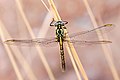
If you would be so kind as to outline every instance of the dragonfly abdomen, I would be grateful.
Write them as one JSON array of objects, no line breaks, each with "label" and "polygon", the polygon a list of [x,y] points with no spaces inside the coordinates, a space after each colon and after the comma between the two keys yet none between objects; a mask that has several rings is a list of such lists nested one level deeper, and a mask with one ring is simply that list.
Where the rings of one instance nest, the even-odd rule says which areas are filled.
[{"label": "dragonfly abdomen", "polygon": [[60,49],[60,56],[61,62],[61,66],[63,73],[65,70],[65,61],[64,50],[63,45],[63,41],[62,37],[59,38],[60,42],[59,41]]},{"label": "dragonfly abdomen", "polygon": [[60,53],[61,65],[62,71],[65,71],[65,58],[64,53],[63,46],[60,46]]}]

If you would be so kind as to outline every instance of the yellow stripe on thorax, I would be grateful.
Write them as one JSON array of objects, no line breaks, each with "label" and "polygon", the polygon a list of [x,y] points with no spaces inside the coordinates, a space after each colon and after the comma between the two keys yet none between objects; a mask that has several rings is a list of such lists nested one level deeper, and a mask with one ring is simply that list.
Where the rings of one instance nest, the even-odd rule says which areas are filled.
[{"label": "yellow stripe on thorax", "polygon": [[60,46],[60,49],[62,49],[63,45],[62,37],[60,37],[60,44],[59,42]]}]

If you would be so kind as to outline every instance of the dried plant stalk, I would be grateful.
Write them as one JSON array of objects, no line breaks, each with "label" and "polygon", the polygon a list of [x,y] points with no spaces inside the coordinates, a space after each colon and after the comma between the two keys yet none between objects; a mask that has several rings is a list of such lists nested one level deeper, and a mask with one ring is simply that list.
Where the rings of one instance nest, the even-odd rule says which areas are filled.
[{"label": "dried plant stalk", "polygon": [[70,57],[72,63],[75,71],[78,78],[78,80],[82,80],[77,67],[73,57],[71,52],[67,44],[66,47],[66,48]]},{"label": "dried plant stalk", "polygon": [[[8,47],[7,45],[5,44],[7,47],[6,48],[7,48],[7,51],[9,51],[8,53],[10,54],[10,48],[11,48],[15,56],[18,60],[24,69],[28,73],[27,75],[28,75],[28,77],[30,80],[37,80],[37,79],[32,71],[32,69],[30,68],[29,64],[26,62],[25,58],[21,55],[21,53],[20,53],[19,49],[16,47],[15,46],[13,47],[13,46],[10,46]],[[7,31],[4,26],[1,26],[2,29],[1,29],[1,32],[3,34],[3,32],[7,35],[10,39],[11,37]],[[19,73],[19,77],[20,77],[20,73]],[[18,73],[15,74],[18,75]],[[20,79],[22,79],[22,77]],[[2,32],[2,31],[4,31]],[[11,47],[9,48],[9,47]],[[5,41],[5,40],[4,40]],[[17,53],[17,54],[16,54]],[[23,62],[24,62],[24,63]]]},{"label": "dried plant stalk", "polygon": [[[84,69],[81,62],[80,61],[80,60],[75,49],[76,48],[72,48],[75,47],[70,43],[68,42],[69,47],[76,62],[80,71],[82,76],[83,76],[84,80],[88,80],[88,78]],[[75,53],[76,53],[76,54],[75,55]]]},{"label": "dried plant stalk", "polygon": [[[73,55],[74,58],[77,64],[80,71],[82,75],[85,80],[88,80],[87,76],[81,63],[75,50],[74,46],[69,42],[65,45],[69,45],[67,46],[66,47],[68,51],[70,56],[71,61],[72,60],[71,55]],[[52,9],[55,19],[55,20],[59,21],[57,20],[61,20],[60,15],[59,15],[54,3],[53,0],[48,0],[49,3]],[[80,77],[76,68],[76,65],[74,64],[75,62],[73,63],[72,63],[76,72],[78,79],[81,80],[81,77]],[[64,31],[67,33],[67,30]],[[68,35],[67,36],[68,38]],[[70,40],[70,39],[69,38],[69,40]],[[69,47],[68,48],[68,46],[69,46]],[[74,61],[72,61],[72,62],[73,62]],[[71,54],[71,53],[72,53],[72,54]]]},{"label": "dried plant stalk", "polygon": [[[23,80],[23,78],[20,72],[15,60],[13,56],[11,51],[10,50],[10,49],[7,44],[3,44],[5,48],[5,50],[6,50],[11,63],[15,72],[17,76],[18,80]],[[0,34],[2,41],[5,41],[4,32],[3,27],[4,29],[4,26],[2,22],[1,21],[0,19],[0,27],[1,25],[0,30]]]},{"label": "dried plant stalk", "polygon": [[[41,59],[43,63],[48,74],[51,80],[55,80],[54,76],[50,68],[44,55],[41,48],[39,47],[41,46],[35,45],[36,48],[39,54],[39,56]],[[25,22],[27,28],[32,38],[35,38],[35,36],[28,21],[25,15],[21,5],[20,0],[16,0],[16,4],[17,4],[19,10],[24,22]]]},{"label": "dried plant stalk", "polygon": [[[101,44],[102,46],[103,51],[106,59],[110,68],[111,71],[114,78],[114,80],[120,80],[116,69],[114,64],[113,59],[111,53],[112,55],[112,51],[109,45],[110,44],[103,45],[105,44]],[[83,0],[83,1],[85,5],[91,20],[93,24],[94,28],[98,28],[96,27],[98,26],[96,21],[95,19],[95,16],[94,16],[90,7],[87,0]],[[99,40],[103,39],[104,37],[101,33],[100,31],[96,31],[98,36]],[[106,39],[108,39],[107,36],[106,34]]]},{"label": "dried plant stalk", "polygon": [[28,63],[19,50],[16,46],[10,46],[10,47],[12,50],[16,58],[17,58],[19,62],[22,66],[27,74],[27,75],[29,79],[30,80],[37,80],[37,79],[32,70],[29,64]]},{"label": "dried plant stalk", "polygon": [[41,1],[45,7],[48,11],[50,13],[51,12],[43,0],[41,0]]}]

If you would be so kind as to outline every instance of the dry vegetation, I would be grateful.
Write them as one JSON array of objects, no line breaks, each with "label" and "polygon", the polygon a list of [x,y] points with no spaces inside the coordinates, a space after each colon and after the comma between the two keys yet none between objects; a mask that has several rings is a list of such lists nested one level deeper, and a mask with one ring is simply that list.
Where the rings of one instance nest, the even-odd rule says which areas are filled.
[{"label": "dry vegetation", "polygon": [[[0,54],[0,80],[119,80],[120,72],[119,65],[120,67],[120,54],[119,43],[120,37],[118,31],[119,33],[120,7],[120,1],[118,0],[88,0],[88,4],[86,0],[54,0],[59,14],[55,14],[55,9],[52,8],[56,6],[54,6],[51,1],[53,0],[44,0],[46,5],[47,7],[48,5],[49,12],[40,0],[0,0]],[[69,48],[66,45],[65,51],[67,70],[63,73],[60,68],[59,57],[59,46],[51,47],[29,46],[9,46],[1,42],[5,40],[13,38],[22,39],[27,39],[39,37],[51,37],[55,36],[55,28],[53,27],[49,27],[49,23],[52,21],[53,15],[56,20],[60,20],[60,17],[64,20],[68,21],[70,23],[66,26],[68,32],[71,33],[79,32],[79,31],[91,29],[100,25],[107,23],[112,23],[116,25],[116,27],[107,34],[107,39],[112,41],[112,44],[106,45],[102,45],[82,47],[75,46],[75,52],[73,46],[71,50],[71,44]],[[77,58],[76,51],[78,55],[80,60],[77,59]],[[98,35],[99,39],[101,39],[100,35]],[[50,3],[53,6],[49,6]],[[88,39],[92,39],[89,36]],[[80,66],[81,62],[83,64]],[[69,42],[68,45],[69,47]]]}]

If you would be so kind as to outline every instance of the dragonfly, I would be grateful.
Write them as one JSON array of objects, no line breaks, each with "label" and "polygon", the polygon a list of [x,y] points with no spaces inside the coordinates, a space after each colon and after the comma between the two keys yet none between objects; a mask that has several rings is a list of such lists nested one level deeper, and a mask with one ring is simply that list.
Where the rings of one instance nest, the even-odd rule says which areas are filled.
[{"label": "dragonfly", "polygon": [[24,45],[22,46],[27,45],[44,45],[44,46],[48,45],[52,45],[57,43],[57,46],[59,43],[60,57],[61,68],[63,72],[66,70],[65,54],[64,53],[64,43],[68,42],[74,44],[72,45],[76,44],[82,46],[82,45],[86,45],[101,44],[112,43],[111,41],[107,40],[85,40],[87,39],[83,40],[79,40],[83,38],[81,37],[88,36],[92,33],[93,35],[93,33],[95,34],[97,30],[103,31],[104,30],[108,30],[112,28],[113,28],[114,25],[112,24],[106,24],[93,29],[88,30],[75,33],[74,33],[70,35],[69,34],[70,41],[66,35],[65,30],[66,29],[68,29],[64,26],[69,23],[66,21],[61,20],[55,21],[54,18],[50,24],[50,26],[52,26],[56,27],[56,36],[52,38],[44,38],[28,39],[9,39],[5,41],[6,44],[11,45]]}]

